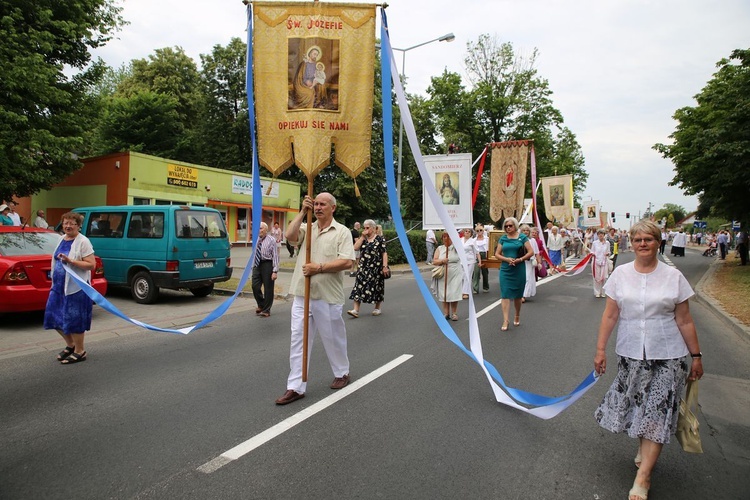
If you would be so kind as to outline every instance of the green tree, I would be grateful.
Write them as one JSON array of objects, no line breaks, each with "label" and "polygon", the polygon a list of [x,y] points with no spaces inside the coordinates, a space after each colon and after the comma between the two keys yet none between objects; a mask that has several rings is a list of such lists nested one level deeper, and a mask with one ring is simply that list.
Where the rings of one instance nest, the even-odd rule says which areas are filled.
[{"label": "green tree", "polygon": [[143,90],[126,97],[114,97],[110,98],[101,118],[98,129],[97,148],[101,153],[109,153],[119,151],[136,151],[157,156],[179,159],[184,129],[177,110],[178,104],[174,97],[145,90]]},{"label": "green tree", "polygon": [[[120,99],[137,99],[130,109],[142,108],[150,103],[157,104],[160,111],[164,111],[163,107],[167,100],[162,99],[157,103],[152,99],[143,99],[146,94],[151,93],[169,97],[174,106],[180,124],[176,128],[181,135],[173,139],[174,147],[166,147],[159,130],[147,128],[151,126],[159,126],[161,119],[150,122],[146,120],[139,122],[138,126],[129,130],[127,123],[119,127],[110,127],[100,135],[108,138],[111,143],[125,144],[135,142],[142,145],[142,151],[161,151],[160,155],[165,156],[169,150],[170,158],[190,162],[198,162],[198,145],[196,139],[201,98],[201,81],[195,61],[187,55],[181,47],[156,49],[147,59],[138,59],[131,62],[130,74],[124,77],[117,87],[114,97],[107,105],[124,106]],[[110,133],[123,133],[123,136],[111,136]],[[150,143],[150,139],[159,139],[158,143]],[[140,141],[137,134],[142,134]],[[105,153],[112,151],[99,151]]]},{"label": "green tree", "polygon": [[114,0],[50,0],[27,1],[15,0],[0,3],[0,114],[0,198],[8,199],[14,196],[28,196],[51,186],[81,167],[75,156],[83,147],[83,137],[94,111],[88,91],[101,78],[104,66],[100,60],[92,64],[89,50],[103,46],[124,23]]},{"label": "green tree", "polygon": [[666,226],[668,228],[674,228],[676,224],[676,220],[675,219],[674,214],[670,213],[667,217]]},{"label": "green tree", "polygon": [[720,60],[717,64],[718,71],[696,97],[697,106],[678,109],[673,116],[678,123],[676,130],[669,136],[673,141],[672,145],[656,144],[654,149],[673,162],[676,174],[670,184],[678,186],[688,195],[698,195],[700,202],[698,213],[701,217],[711,215],[750,222],[750,127],[750,49],[739,49],[732,52],[731,57]]},{"label": "green tree", "polygon": [[196,138],[198,161],[203,164],[219,168],[248,172],[251,168],[251,149],[245,81],[246,69],[246,45],[240,38],[233,38],[227,46],[215,45],[211,53],[201,56],[201,94],[198,130]]},{"label": "green tree", "polygon": [[[658,210],[654,214],[655,220],[660,220],[663,218],[667,218],[668,227],[674,227],[675,223],[686,218],[687,216],[687,211],[684,207],[675,204],[667,203],[664,207]],[[669,220],[670,216],[672,221],[671,225],[669,224]]]}]

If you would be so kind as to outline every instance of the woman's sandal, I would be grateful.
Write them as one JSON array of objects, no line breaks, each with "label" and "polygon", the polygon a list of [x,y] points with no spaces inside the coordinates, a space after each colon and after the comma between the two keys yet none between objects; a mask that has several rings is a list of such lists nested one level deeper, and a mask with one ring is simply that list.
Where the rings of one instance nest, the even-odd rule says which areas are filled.
[{"label": "woman's sandal", "polygon": [[516,316],[513,323],[515,327],[516,326],[520,326],[520,316]]},{"label": "woman's sandal", "polygon": [[85,350],[83,353],[79,354],[74,352],[65,359],[61,360],[61,364],[71,364],[84,361],[87,359],[87,354]]},{"label": "woman's sandal", "polygon": [[647,500],[648,496],[648,489],[634,483],[632,487],[628,494],[630,498],[634,497],[639,500]]},{"label": "woman's sandal", "polygon": [[353,317],[358,319],[359,315],[358,311],[354,310],[348,310],[347,313],[348,314]]},{"label": "woman's sandal", "polygon": [[67,358],[72,354],[74,353],[74,351],[75,347],[67,346],[57,355],[57,361],[61,361]]},{"label": "woman's sandal", "polygon": [[642,460],[640,449],[639,450],[637,454],[634,459],[634,461],[636,468],[640,468]]},{"label": "woman's sandal", "polygon": [[458,318],[457,314],[452,314],[451,316],[451,320],[454,321],[458,321],[459,318]]},{"label": "woman's sandal", "polygon": [[509,323],[506,321],[504,321],[502,326],[501,327],[501,331],[507,331],[509,326]]}]

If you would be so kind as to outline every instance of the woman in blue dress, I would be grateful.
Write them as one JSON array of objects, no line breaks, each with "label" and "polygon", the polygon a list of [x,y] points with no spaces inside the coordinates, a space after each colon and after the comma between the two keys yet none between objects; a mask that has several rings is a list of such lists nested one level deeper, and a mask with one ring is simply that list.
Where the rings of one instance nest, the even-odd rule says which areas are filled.
[{"label": "woman in blue dress", "polygon": [[525,262],[534,256],[533,249],[527,236],[519,232],[519,224],[516,218],[511,217],[505,219],[503,226],[505,233],[498,242],[494,256],[502,262],[499,273],[501,292],[501,304],[503,319],[502,331],[507,331],[509,326],[510,300],[513,299],[515,310],[514,326],[520,326],[520,313],[523,295],[526,283],[526,275]]},{"label": "woman in blue dress", "polygon": [[83,215],[69,211],[62,216],[62,228],[64,233],[52,257],[52,284],[44,316],[44,328],[56,330],[65,340],[66,346],[56,357],[63,364],[71,364],[86,360],[87,354],[84,347],[84,332],[91,329],[92,309],[92,301],[83,291],[73,278],[68,275],[64,267],[65,265],[84,281],[91,282],[91,272],[96,266],[94,251],[89,239],[80,233]]}]

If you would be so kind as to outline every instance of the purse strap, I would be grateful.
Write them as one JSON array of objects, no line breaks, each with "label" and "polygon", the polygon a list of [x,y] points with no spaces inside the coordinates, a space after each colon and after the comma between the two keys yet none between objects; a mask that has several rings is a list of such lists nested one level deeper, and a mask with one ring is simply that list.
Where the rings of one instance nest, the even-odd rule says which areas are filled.
[{"label": "purse strap", "polygon": [[686,396],[685,400],[687,408],[691,409],[695,405],[697,409],[698,397],[698,380],[688,381],[686,388]]}]

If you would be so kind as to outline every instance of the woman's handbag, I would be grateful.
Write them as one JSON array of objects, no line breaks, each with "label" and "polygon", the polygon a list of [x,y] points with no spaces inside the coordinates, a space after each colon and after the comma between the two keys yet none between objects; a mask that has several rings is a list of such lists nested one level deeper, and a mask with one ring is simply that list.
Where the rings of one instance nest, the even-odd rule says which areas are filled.
[{"label": "woman's handbag", "polygon": [[611,258],[609,258],[608,257],[607,262],[608,273],[612,273],[614,266],[614,264]]},{"label": "woman's handbag", "polygon": [[547,266],[545,262],[542,262],[541,266],[537,268],[537,273],[539,278],[546,278],[548,274],[547,270]]},{"label": "woman's handbag", "polygon": [[444,277],[445,271],[445,266],[440,265],[442,266],[437,266],[432,269],[432,278],[435,279],[441,279]]},{"label": "woman's handbag", "polygon": [[699,433],[699,423],[697,418],[691,409],[695,405],[697,408],[698,388],[698,380],[693,381],[688,381],[686,391],[686,398],[680,400],[679,413],[677,424],[676,436],[684,451],[691,453],[703,453],[701,441]]},{"label": "woman's handbag", "polygon": [[391,276],[391,272],[389,267],[387,266],[386,265],[383,269],[383,273],[384,279],[389,279]]},{"label": "woman's handbag", "polygon": [[[436,266],[436,267],[432,269],[432,278],[435,279],[441,279],[445,276],[445,272],[447,267],[447,263],[446,265]],[[446,260],[448,257],[448,253],[449,249],[447,247],[446,249]]]}]

